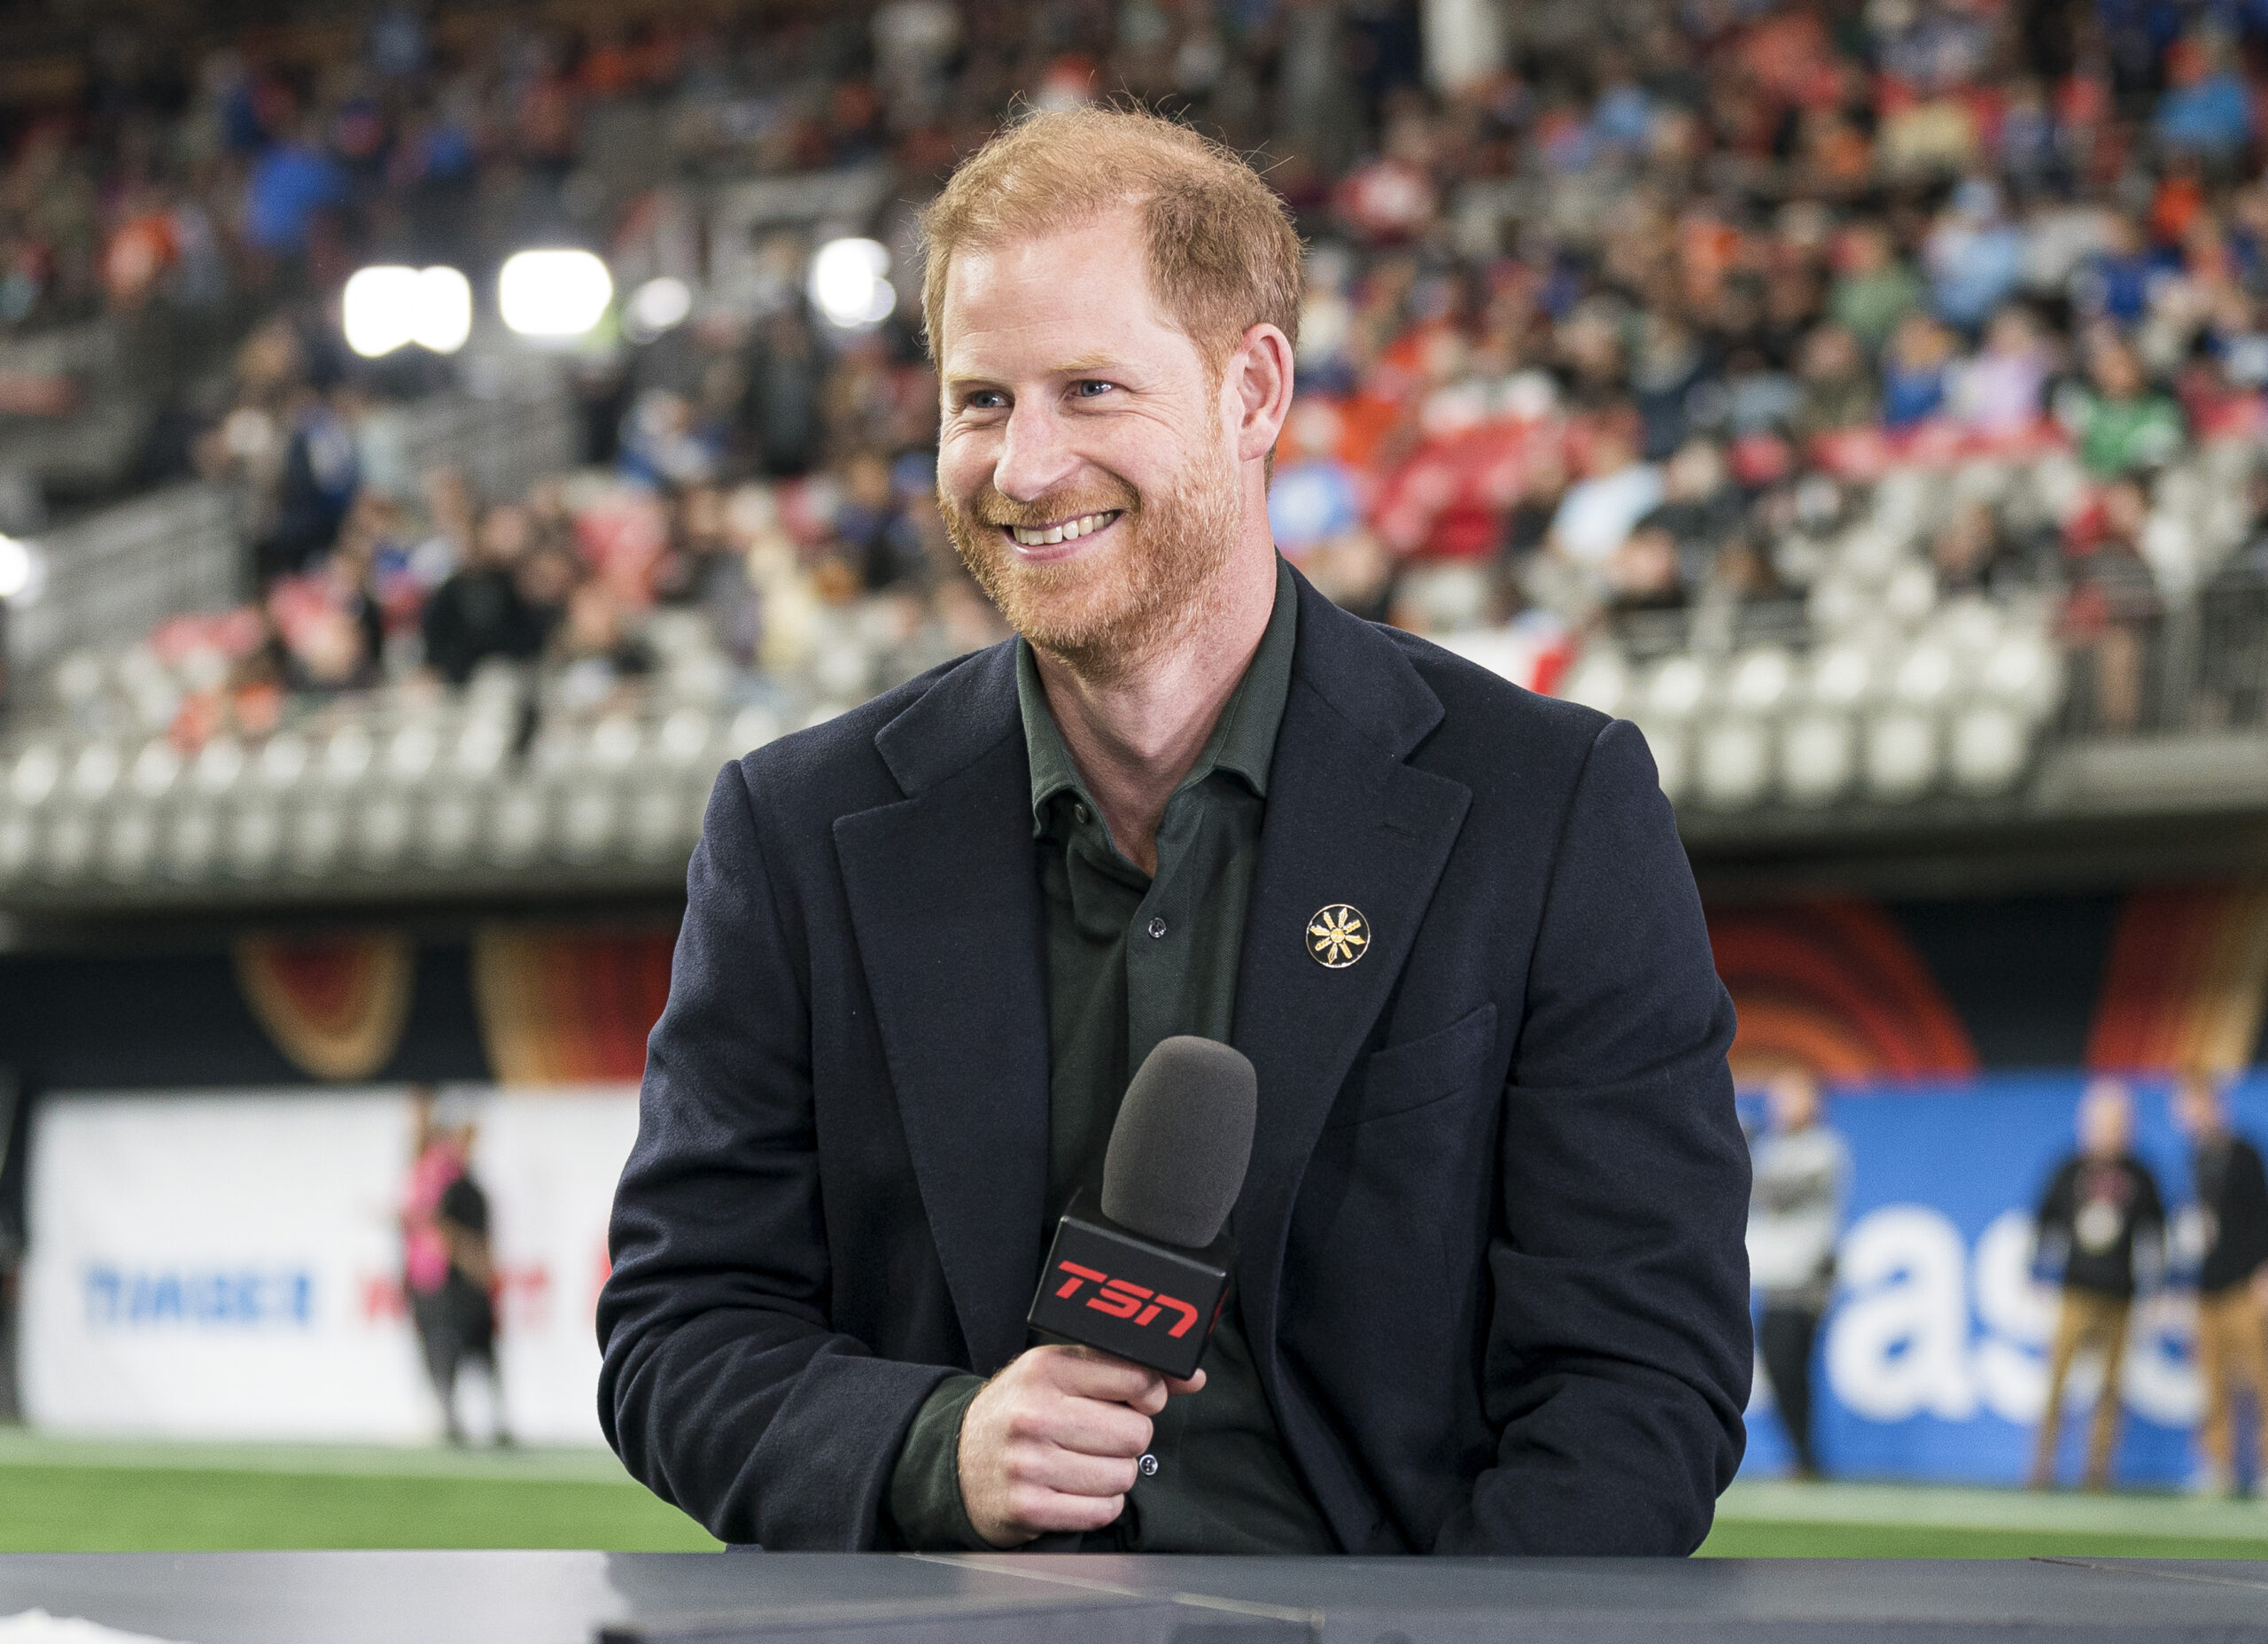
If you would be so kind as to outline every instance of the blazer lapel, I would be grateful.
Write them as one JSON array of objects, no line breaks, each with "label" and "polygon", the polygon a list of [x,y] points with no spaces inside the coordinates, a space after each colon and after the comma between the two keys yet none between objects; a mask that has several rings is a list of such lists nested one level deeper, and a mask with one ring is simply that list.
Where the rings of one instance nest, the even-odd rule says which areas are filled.
[{"label": "blazer lapel", "polygon": [[918,1185],[974,1369],[990,1374],[1023,1349],[1025,1317],[1040,1261],[1048,1132],[1049,1026],[1045,1001],[1043,911],[1033,857],[1028,766],[1016,707],[1013,648],[1005,645],[961,664],[876,736],[876,747],[909,797],[902,802],[839,818],[833,830],[854,927]]},{"label": "blazer lapel", "polygon": [[[1321,1127],[1363,1042],[1392,993],[1472,798],[1464,786],[1403,763],[1442,717],[1442,707],[1392,640],[1328,603],[1301,580],[1301,630],[1292,686],[1270,772],[1259,870],[1247,920],[1233,1038],[1258,1071],[1259,1113],[1249,1175],[1236,1213],[1241,1305],[1262,1381],[1276,1393],[1277,1290],[1293,1205]],[[1371,939],[1355,963],[1331,969],[1310,953],[1305,932],[1321,909],[1348,904],[1360,914]]]}]

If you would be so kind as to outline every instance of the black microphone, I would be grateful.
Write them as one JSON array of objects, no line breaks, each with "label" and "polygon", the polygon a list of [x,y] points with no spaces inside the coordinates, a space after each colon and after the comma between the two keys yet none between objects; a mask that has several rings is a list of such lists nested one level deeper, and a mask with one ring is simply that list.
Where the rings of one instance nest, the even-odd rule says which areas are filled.
[{"label": "black microphone", "polygon": [[1249,1161],[1256,1108],[1256,1074],[1247,1057],[1223,1043],[1181,1035],[1162,1040],[1143,1062],[1128,1088],[1108,1142],[1099,1206],[1082,1190],[1061,1219],[1028,1319],[1033,1328],[1184,1379],[1195,1372],[1227,1294],[1234,1246],[1223,1226],[1242,1186]]}]

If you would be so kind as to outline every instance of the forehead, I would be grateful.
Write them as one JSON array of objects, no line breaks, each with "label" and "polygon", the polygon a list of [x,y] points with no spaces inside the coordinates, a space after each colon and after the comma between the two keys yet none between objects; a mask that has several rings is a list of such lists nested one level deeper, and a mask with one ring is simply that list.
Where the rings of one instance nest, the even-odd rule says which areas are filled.
[{"label": "forehead", "polygon": [[1149,279],[1147,250],[1138,213],[1122,208],[1061,231],[959,250],[952,254],[939,305],[942,374],[949,382],[958,377],[996,377],[1054,370],[1073,361],[1165,363],[1195,356],[1194,345],[1160,309]]}]

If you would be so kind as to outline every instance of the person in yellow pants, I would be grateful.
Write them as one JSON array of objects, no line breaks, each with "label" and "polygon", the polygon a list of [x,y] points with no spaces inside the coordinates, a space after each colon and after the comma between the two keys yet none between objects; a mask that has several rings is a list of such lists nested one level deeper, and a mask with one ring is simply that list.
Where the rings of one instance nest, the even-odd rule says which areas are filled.
[{"label": "person in yellow pants", "polygon": [[2075,1358],[2082,1349],[2099,1348],[2104,1358],[2104,1381],[2093,1415],[2084,1480],[2086,1489],[2109,1488],[2119,1423],[2119,1385],[2127,1327],[2139,1278],[2155,1271],[2163,1245],[2163,1204],[2153,1175],[2131,1152],[2133,1121],[2132,1094],[2117,1081],[2102,1080],[2088,1087],[2078,1114],[2080,1148],[2054,1175],[2037,1214],[2039,1267],[2060,1274],[2061,1308],[2050,1354],[2047,1397],[2038,1433],[2030,1482],[2036,1490],[2052,1485],[2067,1381]]},{"label": "person in yellow pants", "polygon": [[2198,1275],[2196,1362],[2206,1404],[2199,1437],[2206,1459],[2200,1483],[2207,1493],[2229,1493],[2236,1491],[2234,1405],[2240,1391],[2249,1391],[2255,1403],[2258,1458],[2256,1482],[2268,1480],[2268,1178],[2259,1150],[2230,1129],[2218,1080],[2207,1069],[2186,1070],[2177,1085],[2175,1119],[2190,1139],[2202,1248]]}]

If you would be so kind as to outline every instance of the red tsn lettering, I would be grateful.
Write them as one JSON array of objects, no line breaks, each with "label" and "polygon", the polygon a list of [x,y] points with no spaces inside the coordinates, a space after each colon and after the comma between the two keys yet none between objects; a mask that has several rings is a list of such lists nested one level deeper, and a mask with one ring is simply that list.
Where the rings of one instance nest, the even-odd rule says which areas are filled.
[{"label": "red tsn lettering", "polygon": [[1059,1299],[1068,1299],[1076,1291],[1082,1280],[1102,1283],[1106,1282],[1107,1275],[1067,1260],[1059,1263],[1059,1270],[1075,1275],[1054,1292]]},{"label": "red tsn lettering", "polygon": [[1059,1299],[1071,1299],[1084,1282],[1097,1284],[1098,1292],[1085,1299],[1084,1307],[1121,1320],[1130,1320],[1139,1328],[1147,1328],[1169,1311],[1180,1316],[1167,1333],[1171,1339],[1185,1336],[1198,1322],[1198,1310],[1187,1302],[1065,1260],[1056,1264],[1059,1271],[1071,1276],[1053,1291]]},{"label": "red tsn lettering", "polygon": [[1183,1315],[1180,1322],[1168,1332],[1169,1338],[1177,1338],[1185,1334],[1198,1320],[1198,1310],[1190,1304],[1161,1293],[1156,1298],[1157,1305],[1177,1310]]},{"label": "red tsn lettering", "polygon": [[1107,1282],[1099,1294],[1088,1299],[1085,1305],[1091,1309],[1102,1311],[1112,1316],[1122,1319],[1131,1318],[1141,1310],[1143,1301],[1153,1292],[1115,1277]]}]

